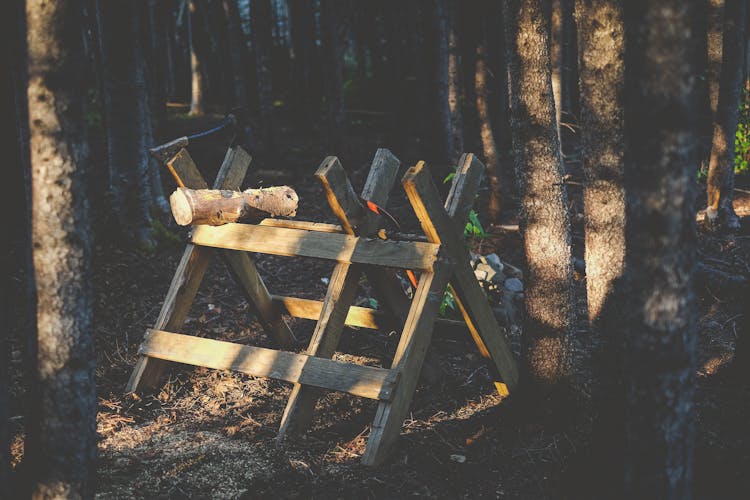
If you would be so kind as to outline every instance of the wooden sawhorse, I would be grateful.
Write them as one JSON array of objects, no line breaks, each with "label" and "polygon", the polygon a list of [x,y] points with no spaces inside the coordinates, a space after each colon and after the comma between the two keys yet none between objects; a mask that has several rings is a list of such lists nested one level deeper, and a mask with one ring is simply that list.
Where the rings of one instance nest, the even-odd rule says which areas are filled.
[{"label": "wooden sawhorse", "polygon": [[[445,290],[449,283],[470,332],[482,355],[496,367],[498,391],[505,395],[517,385],[517,367],[504,334],[498,324],[470,266],[462,230],[475,197],[484,167],[472,154],[464,154],[461,159],[447,201],[443,204],[423,161],[408,170],[401,182],[426,236],[427,242],[383,240],[374,237],[380,225],[380,217],[362,206],[337,158],[327,157],[314,175],[322,182],[329,204],[342,225],[268,219],[256,224],[229,224],[222,226],[197,226],[179,264],[155,327],[148,331],[139,350],[140,356],[125,390],[130,392],[156,386],[167,362],[174,362],[239,371],[250,375],[270,377],[295,383],[278,432],[280,440],[307,427],[322,388],[380,400],[362,463],[369,465],[381,464],[392,450],[410,405]],[[242,345],[176,333],[184,321],[213,252],[221,253],[265,330],[279,347],[291,347],[295,340],[281,313],[318,320],[305,354]],[[401,337],[390,369],[371,367],[332,360],[345,325],[372,327],[380,324],[372,310],[352,306],[359,278],[364,272],[386,308],[392,325],[402,325]],[[323,302],[270,295],[248,252],[323,258],[337,262]],[[388,150],[380,149],[375,156],[361,198],[385,206],[400,163]],[[238,190],[250,163],[250,157],[239,147],[229,149],[213,187]],[[204,188],[206,184],[184,148],[168,164],[190,188]],[[411,303],[403,292],[393,269],[410,269],[421,273]]]}]

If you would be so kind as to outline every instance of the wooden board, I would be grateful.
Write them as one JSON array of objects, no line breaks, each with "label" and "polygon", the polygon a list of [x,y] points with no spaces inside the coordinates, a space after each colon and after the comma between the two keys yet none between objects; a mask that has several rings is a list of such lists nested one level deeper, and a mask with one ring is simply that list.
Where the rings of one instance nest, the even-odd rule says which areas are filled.
[{"label": "wooden board", "polygon": [[191,242],[197,245],[285,256],[300,256],[327,259],[345,263],[357,263],[408,269],[431,270],[436,257],[439,246],[431,243],[386,241],[362,238],[345,234],[327,233],[284,228],[239,224],[228,224],[221,226],[196,226]]},{"label": "wooden board", "polygon": [[387,400],[391,398],[397,379],[395,372],[387,369],[366,366],[294,353],[244,345],[158,330],[149,330],[138,353],[148,357],[215,369],[237,371],[253,376],[266,377],[345,392],[358,396],[372,399]]}]

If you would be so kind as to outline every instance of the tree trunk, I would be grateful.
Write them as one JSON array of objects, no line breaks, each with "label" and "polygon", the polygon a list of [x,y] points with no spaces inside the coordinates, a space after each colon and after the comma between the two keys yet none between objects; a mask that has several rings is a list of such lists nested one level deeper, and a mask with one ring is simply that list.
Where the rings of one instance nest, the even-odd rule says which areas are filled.
[{"label": "tree trunk", "polygon": [[615,333],[620,320],[620,303],[623,299],[614,294],[623,272],[625,253],[624,132],[624,69],[625,43],[621,1],[599,0],[576,0],[575,11],[580,59],[581,156],[584,178],[583,200],[584,204],[586,289],[590,328],[595,339],[592,357],[593,399],[597,416],[593,423],[590,471],[586,474],[587,486],[596,491],[594,497],[607,495],[620,477],[622,466],[622,388],[619,367],[620,339]]},{"label": "tree trunk", "polygon": [[480,125],[480,134],[490,190],[490,195],[488,211],[489,218],[492,223],[498,223],[502,207],[501,186],[499,167],[499,155],[494,137],[490,114],[487,86],[487,76],[486,33],[487,29],[486,22],[483,18],[476,18],[475,22],[481,27],[476,45],[474,86],[475,90],[477,113]]},{"label": "tree trunk", "polygon": [[739,109],[743,78],[743,69],[745,42],[745,18],[747,7],[746,0],[725,0],[725,17],[722,47],[722,61],[718,104],[714,124],[714,128],[707,183],[708,205],[706,211],[706,221],[712,226],[735,230],[740,228],[739,220],[733,209],[735,138],[739,117]]},{"label": "tree trunk", "polygon": [[[695,381],[696,305],[693,288],[696,252],[695,211],[696,177],[699,161],[699,126],[696,111],[700,104],[700,76],[703,61],[701,36],[705,36],[705,20],[698,2],[641,0],[623,2],[627,37],[625,91],[626,154],[625,158],[626,226],[626,258],[623,279],[622,321],[625,431],[624,498],[689,498],[693,471],[693,452],[695,437],[694,385]],[[619,485],[612,485],[613,491],[620,491]]]},{"label": "tree trunk", "polygon": [[313,86],[312,69],[315,59],[314,3],[307,0],[289,0],[289,5],[291,21],[291,35],[294,57],[292,64],[292,101],[294,109],[300,120],[301,127],[306,130],[313,121],[313,115],[317,110],[320,97],[317,91],[317,87]]},{"label": "tree trunk", "polygon": [[573,156],[577,148],[577,118],[579,114],[578,63],[578,52],[576,26],[574,19],[574,0],[559,0],[561,21],[560,94],[560,140],[564,158]]},{"label": "tree trunk", "polygon": [[99,35],[102,47],[102,62],[104,78],[104,111],[107,140],[107,153],[109,176],[109,186],[113,209],[122,235],[126,241],[134,241],[145,247],[151,246],[152,212],[155,206],[154,185],[161,180],[152,171],[151,159],[148,154],[148,148],[153,146],[153,139],[146,81],[144,51],[141,35],[142,19],[139,12],[140,5],[136,2],[119,2],[99,1]]},{"label": "tree trunk", "polygon": [[438,0],[434,2],[430,2],[423,6],[427,24],[425,36],[425,43],[433,76],[431,86],[434,90],[431,113],[425,116],[434,116],[432,140],[435,161],[446,174],[450,171],[449,166],[454,163],[452,159],[454,153],[452,119],[450,103],[450,87],[451,83],[449,68],[450,55],[449,42],[451,28],[448,7],[448,0]]},{"label": "tree trunk", "polygon": [[717,110],[719,95],[719,82],[721,69],[722,51],[722,39],[724,20],[724,0],[708,0],[707,7],[706,63],[705,74],[705,100],[701,109],[703,116],[703,126],[701,132],[702,155],[701,160],[701,170],[707,174],[713,136],[713,127]]},{"label": "tree trunk", "polygon": [[274,186],[269,188],[249,189],[243,192],[227,190],[222,190],[178,188],[170,197],[170,203],[175,221],[180,225],[198,225],[202,224],[216,226],[234,222],[247,223],[257,222],[266,217],[290,217],[296,215],[297,206],[299,198],[293,189],[287,186]]},{"label": "tree trunk", "polygon": [[190,51],[191,71],[191,103],[189,113],[190,116],[201,116],[205,114],[204,102],[206,91],[206,86],[205,65],[203,59],[203,55],[198,51],[195,41],[195,32],[198,25],[196,18],[196,0],[184,0],[190,4],[186,10],[187,14],[188,42]]},{"label": "tree trunk", "polygon": [[252,0],[251,9],[251,19],[253,43],[253,51],[255,56],[259,107],[260,113],[260,136],[262,148],[268,152],[273,151],[274,147],[273,121],[272,116],[273,105],[271,65],[271,52],[273,48],[271,25],[272,20],[270,0]]},{"label": "tree trunk", "polygon": [[248,94],[246,75],[247,48],[241,26],[241,21],[237,0],[222,0],[228,35],[228,42],[231,61],[232,89],[232,107],[240,118],[238,122],[241,128],[240,144],[249,150],[252,146],[252,136],[249,123]]},{"label": "tree trunk", "polygon": [[29,76],[28,90],[32,179],[33,258],[38,299],[38,335],[37,378],[31,391],[36,397],[29,433],[34,446],[28,451],[33,480],[32,498],[93,498],[96,448],[96,396],[94,378],[94,347],[91,333],[90,238],[84,174],[88,153],[85,131],[84,89],[85,61],[82,44],[81,1],[64,1],[26,0],[28,30]]},{"label": "tree trunk", "polygon": [[448,0],[446,4],[448,47],[447,69],[448,73],[448,103],[450,114],[450,146],[449,157],[451,166],[455,166],[464,149],[463,140],[463,125],[461,105],[460,67],[456,15],[457,6],[455,0]]},{"label": "tree trunk", "polygon": [[327,143],[331,152],[339,151],[344,144],[345,124],[343,78],[343,53],[345,37],[345,30],[344,21],[347,2],[343,0],[321,0],[320,5],[321,11],[320,15],[321,37],[323,55],[324,81],[327,115]]},{"label": "tree trunk", "polygon": [[570,223],[567,211],[567,197],[562,180],[563,166],[557,131],[550,68],[549,17],[545,15],[541,0],[503,0],[511,97],[511,120],[516,171],[522,201],[520,225],[523,237],[527,269],[525,291],[526,320],[524,329],[523,366],[527,383],[543,392],[562,394],[558,389],[565,390],[571,381],[571,337],[574,325]]}]

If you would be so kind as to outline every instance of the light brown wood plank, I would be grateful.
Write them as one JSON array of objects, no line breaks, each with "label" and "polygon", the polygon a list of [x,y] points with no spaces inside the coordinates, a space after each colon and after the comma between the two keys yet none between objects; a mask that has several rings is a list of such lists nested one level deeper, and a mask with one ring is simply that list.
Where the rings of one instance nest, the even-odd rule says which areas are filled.
[{"label": "light brown wood plank", "polygon": [[253,376],[266,377],[344,392],[365,398],[387,400],[392,396],[397,380],[395,373],[391,370],[314,357],[307,355],[256,347],[150,329],[139,351],[143,356],[215,369],[237,371]]},{"label": "light brown wood plank", "polygon": [[305,230],[312,231],[317,231],[327,233],[342,233],[343,229],[340,225],[334,224],[312,222],[295,220],[269,218],[265,218],[258,223],[259,225],[266,226]]},{"label": "light brown wood plank", "polygon": [[182,148],[178,152],[172,159],[167,162],[167,166],[170,171],[181,179],[186,187],[193,189],[207,189],[208,185],[201,174],[191,157],[186,149]]},{"label": "light brown wood plank", "polygon": [[430,243],[414,242],[398,242],[361,238],[345,234],[323,233],[293,229],[241,224],[228,224],[221,226],[196,226],[191,242],[197,245],[286,256],[299,256],[328,259],[344,263],[357,263],[410,269],[431,270],[439,246]]}]

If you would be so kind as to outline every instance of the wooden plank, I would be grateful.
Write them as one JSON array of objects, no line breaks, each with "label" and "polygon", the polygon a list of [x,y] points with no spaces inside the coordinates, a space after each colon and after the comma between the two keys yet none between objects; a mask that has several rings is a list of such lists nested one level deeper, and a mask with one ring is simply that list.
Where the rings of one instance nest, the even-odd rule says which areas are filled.
[{"label": "wooden plank", "polygon": [[316,231],[328,233],[342,233],[343,229],[340,225],[334,224],[312,222],[295,220],[269,218],[265,218],[258,223],[259,225],[266,226]]},{"label": "wooden plank", "polygon": [[[345,320],[345,326],[365,329],[386,331],[393,328],[393,319],[384,311],[365,307],[351,306]],[[274,306],[279,313],[303,319],[318,320],[321,313],[323,302],[315,300],[284,296],[271,295]],[[467,325],[462,321],[438,317],[435,321],[436,326],[449,335],[461,333],[467,333]]]},{"label": "wooden plank", "polygon": [[[440,202],[437,189],[424,168],[424,163],[420,162],[405,175],[404,186],[410,199],[418,196],[422,202],[419,207],[415,206],[415,211],[419,210],[418,216],[429,239],[435,238],[442,239],[443,247],[455,264],[451,281],[467,313],[464,317],[478,335],[480,352],[484,349],[491,354],[494,365],[508,390],[513,390],[518,382],[517,366],[508,341],[499,325],[469,265],[469,257],[463,242],[462,232],[458,228],[459,221],[450,217]],[[462,181],[460,177],[454,180],[456,184],[464,182],[463,196],[448,198],[449,209],[457,213],[468,213],[473,195],[468,196],[469,191],[473,191],[478,184],[476,171],[481,168],[481,163],[469,158],[467,171],[462,174],[470,177]]]},{"label": "wooden plank", "polygon": [[215,369],[237,371],[253,376],[266,377],[344,392],[372,399],[389,400],[397,381],[396,373],[386,369],[366,366],[271,349],[249,346],[157,330],[149,330],[139,352],[148,357]]},{"label": "wooden plank", "polygon": [[248,168],[252,161],[252,157],[240,146],[234,146],[227,150],[225,157],[219,170],[213,186],[214,189],[222,189],[241,190]]},{"label": "wooden plank", "polygon": [[432,243],[387,241],[355,237],[351,235],[242,224],[228,224],[221,226],[196,226],[191,242],[197,245],[286,256],[300,256],[327,259],[349,264],[354,263],[368,264],[398,268],[430,270],[435,260],[439,246]]},{"label": "wooden plank", "polygon": [[182,148],[178,152],[172,159],[167,162],[168,169],[175,175],[181,179],[186,187],[193,189],[205,189],[209,187],[186,149]]},{"label": "wooden plank", "polygon": [[[354,299],[362,267],[339,263],[336,267],[330,281],[329,287],[321,308],[321,314],[307,350],[310,355],[327,358],[332,357],[339,343],[346,317]],[[379,217],[371,211],[363,209],[338,159],[329,159],[321,165],[315,175],[322,184],[331,209],[337,217],[346,233],[354,236],[355,226],[359,234],[368,235],[375,230]],[[296,384],[292,391],[282,419],[278,438],[281,442],[288,434],[305,429],[311,421],[315,403],[319,396],[319,391],[301,384]],[[376,198],[374,202],[384,205],[392,187],[399,164],[398,160],[386,150],[379,150],[376,154],[377,167],[369,172],[365,190]]]},{"label": "wooden plank", "polygon": [[391,369],[399,373],[399,385],[390,402],[381,402],[378,406],[366,447],[362,460],[363,464],[373,466],[382,463],[390,454],[399,436],[402,423],[409,411],[412,398],[418,381],[421,368],[432,337],[433,323],[439,310],[450,272],[450,265],[444,260],[435,265],[435,272],[424,272],[419,281]]}]

